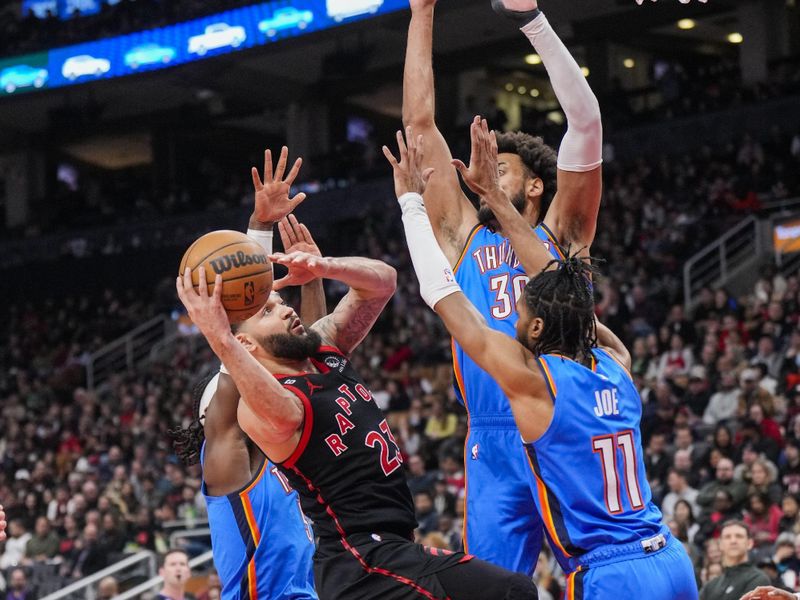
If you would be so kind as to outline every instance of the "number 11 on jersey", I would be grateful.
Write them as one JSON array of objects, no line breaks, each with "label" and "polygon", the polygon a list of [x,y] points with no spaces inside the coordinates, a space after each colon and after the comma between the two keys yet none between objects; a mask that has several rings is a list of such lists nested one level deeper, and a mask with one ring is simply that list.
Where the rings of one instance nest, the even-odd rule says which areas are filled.
[{"label": "number 11 on jersey", "polygon": [[628,430],[619,433],[595,437],[592,441],[592,451],[600,455],[600,459],[604,482],[604,493],[606,506],[610,514],[617,514],[623,512],[621,497],[621,484],[617,462],[617,448],[619,447],[622,451],[624,476],[626,489],[631,506],[634,511],[644,509],[644,504],[638,482],[637,461],[635,450],[635,439],[632,431]]}]

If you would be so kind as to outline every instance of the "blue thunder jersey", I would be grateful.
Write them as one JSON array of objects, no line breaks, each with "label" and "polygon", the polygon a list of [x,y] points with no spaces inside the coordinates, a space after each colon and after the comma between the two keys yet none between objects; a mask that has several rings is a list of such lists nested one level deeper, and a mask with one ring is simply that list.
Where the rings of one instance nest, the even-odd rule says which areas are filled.
[{"label": "blue thunder jersey", "polygon": [[645,471],[640,431],[641,399],[626,369],[604,350],[594,348],[591,368],[557,355],[539,356],[538,364],[547,382],[554,404],[553,419],[546,432],[536,441],[525,445],[533,474],[531,485],[552,546],[560,563],[567,573],[574,571],[581,555],[604,546],[630,543],[656,535],[661,531],[662,514],[654,504]]},{"label": "blue thunder jersey", "polygon": [[[284,475],[265,459],[251,482],[240,490],[224,496],[209,496],[204,481],[201,488],[207,503],[214,563],[223,586],[222,600],[317,600],[313,580],[312,559],[315,549],[311,527],[301,510],[297,493],[290,487]],[[205,444],[201,453],[201,465],[204,457]]]},{"label": "blue thunder jersey", "polygon": [[[461,257],[454,268],[455,278],[465,295],[483,316],[490,327],[515,338],[518,316],[515,303],[528,282],[528,278],[507,238],[480,225],[474,228],[468,239]],[[510,406],[499,385],[464,352],[454,340],[453,354],[457,396],[467,409],[470,417],[483,416],[499,416],[512,417]],[[555,259],[563,259],[563,254],[550,230],[542,223],[533,230]]]},{"label": "blue thunder jersey", "polygon": [[[465,478],[466,496],[463,532],[464,550],[504,568],[529,575],[533,574],[543,538],[541,521],[529,486],[530,472],[517,428],[508,401],[499,385],[454,342],[453,355],[457,394],[467,410],[469,431],[465,443]],[[514,337],[517,318],[516,299],[526,285],[527,278],[507,238],[478,225],[470,234],[461,258],[455,268],[455,277],[467,297],[484,317],[490,327]],[[556,259],[561,257],[558,246],[544,225],[534,229]]]}]

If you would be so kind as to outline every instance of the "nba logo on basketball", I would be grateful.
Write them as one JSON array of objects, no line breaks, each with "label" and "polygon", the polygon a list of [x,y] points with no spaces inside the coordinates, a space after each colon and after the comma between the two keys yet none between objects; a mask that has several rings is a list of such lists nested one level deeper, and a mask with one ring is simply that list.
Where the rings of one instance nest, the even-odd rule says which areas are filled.
[{"label": "nba logo on basketball", "polygon": [[255,299],[255,283],[252,281],[248,281],[244,283],[244,302],[245,306],[252,305]]}]

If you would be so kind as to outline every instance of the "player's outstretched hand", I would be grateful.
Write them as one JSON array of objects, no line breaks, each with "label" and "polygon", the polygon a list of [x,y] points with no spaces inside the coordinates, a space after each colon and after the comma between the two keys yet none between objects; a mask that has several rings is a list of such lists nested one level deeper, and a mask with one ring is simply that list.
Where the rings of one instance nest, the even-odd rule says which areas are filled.
[{"label": "player's outstretched hand", "polygon": [[286,287],[304,285],[315,279],[325,276],[328,271],[330,259],[315,255],[308,252],[294,251],[288,254],[282,253],[275,253],[269,256],[270,261],[288,267],[288,274],[273,282],[273,290],[277,291]]},{"label": "player's outstretched hand", "polygon": [[487,121],[476,115],[470,127],[471,153],[469,167],[460,160],[454,159],[452,163],[460,173],[466,185],[474,192],[482,197],[488,198],[499,190],[498,148],[495,132],[489,129]]},{"label": "player's outstretched hand", "polygon": [[4,541],[8,538],[6,532],[7,524],[4,509],[2,505],[0,505],[0,542]]},{"label": "player's outstretched hand", "polygon": [[775,600],[779,599],[796,600],[797,596],[795,594],[770,586],[759,586],[754,590],[742,596],[740,600]]},{"label": "player's outstretched hand", "polygon": [[290,214],[289,216],[281,220],[278,225],[280,235],[284,250],[284,254],[289,254],[293,252],[303,252],[320,257],[322,256],[321,252],[306,226],[298,221],[296,217]]},{"label": "player's outstretched hand", "polygon": [[200,330],[210,343],[221,339],[231,333],[229,321],[221,301],[223,284],[222,276],[218,274],[215,278],[213,292],[209,296],[205,269],[200,266],[198,289],[195,290],[192,282],[191,271],[187,266],[183,275],[176,278],[176,287],[179,298],[185,306],[192,321]]},{"label": "player's outstretched hand", "polygon": [[396,133],[400,159],[399,163],[387,146],[383,146],[382,150],[393,169],[395,187],[395,191],[398,198],[409,192],[413,192],[422,195],[433,172],[434,168],[423,168],[424,160],[423,135],[419,135],[414,139],[411,128],[407,126],[405,141],[401,130]]},{"label": "player's outstretched hand", "polygon": [[289,193],[292,185],[297,176],[302,165],[302,158],[297,158],[288,174],[284,177],[288,161],[288,148],[283,146],[276,167],[273,174],[272,154],[268,148],[265,153],[263,181],[256,167],[252,167],[251,171],[255,193],[254,217],[260,222],[273,223],[281,220],[290,213],[306,198],[306,194],[301,192],[290,198]]}]

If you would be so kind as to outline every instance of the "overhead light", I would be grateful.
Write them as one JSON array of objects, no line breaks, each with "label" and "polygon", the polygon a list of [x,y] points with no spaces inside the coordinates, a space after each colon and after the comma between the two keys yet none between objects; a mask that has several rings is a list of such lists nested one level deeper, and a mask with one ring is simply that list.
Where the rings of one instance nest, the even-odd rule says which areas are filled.
[{"label": "overhead light", "polygon": [[526,94],[527,92],[527,88],[524,86],[519,86],[517,89],[518,93],[522,95]]},{"label": "overhead light", "polygon": [[677,23],[677,27],[682,30],[689,30],[695,28],[696,23],[693,19],[686,18],[680,19]]},{"label": "overhead light", "polygon": [[630,58],[625,58],[623,61],[624,68],[631,69],[635,67],[635,63],[634,59]]},{"label": "overhead light", "polygon": [[740,33],[736,32],[733,32],[727,35],[727,41],[733,44],[741,44],[743,41],[743,37]]},{"label": "overhead light", "polygon": [[538,54],[534,53],[532,54],[528,54],[525,58],[525,62],[530,65],[538,65],[542,63],[542,59],[541,58]]},{"label": "overhead light", "polygon": [[549,121],[557,125],[561,125],[565,122],[564,115],[558,110],[547,113],[546,118]]},{"label": "overhead light", "polygon": [[505,90],[509,92],[512,92],[514,89],[514,84],[509,82],[505,86]]},{"label": "overhead light", "polygon": [[530,95],[535,98],[535,97],[539,97],[540,93],[538,89],[534,88],[533,87],[530,91]]},{"label": "overhead light", "polygon": [[590,73],[590,71],[588,67],[584,66],[582,68],[581,66],[581,71],[584,77],[588,77]]}]

